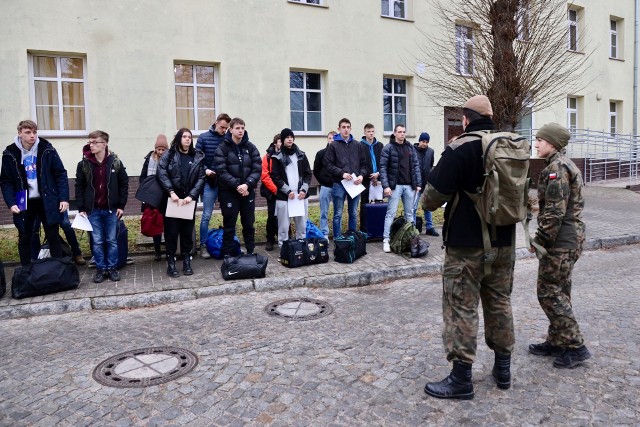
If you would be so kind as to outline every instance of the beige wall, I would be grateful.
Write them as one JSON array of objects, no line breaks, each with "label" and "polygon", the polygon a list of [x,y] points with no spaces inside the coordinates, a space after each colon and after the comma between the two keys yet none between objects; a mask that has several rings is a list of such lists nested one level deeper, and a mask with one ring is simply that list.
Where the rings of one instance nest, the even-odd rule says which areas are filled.
[{"label": "beige wall", "polygon": [[[285,0],[186,0],[182,2],[66,0],[53,1],[23,0],[19,2],[1,1],[0,6],[0,36],[3,41],[0,58],[0,147],[13,141],[18,120],[32,117],[29,93],[28,52],[78,53],[86,55],[87,113],[88,130],[103,129],[111,134],[111,148],[121,156],[131,175],[139,175],[143,156],[151,149],[156,133],[174,134],[176,128],[173,63],[181,60],[218,64],[219,111],[244,118],[252,141],[263,151],[275,133],[289,125],[289,70],[293,68],[324,72],[323,134],[336,127],[342,116],[352,119],[355,137],[360,138],[365,122],[375,123],[378,138],[387,141],[383,131],[382,78],[387,75],[412,78],[417,65],[412,53],[423,36],[419,30],[429,31],[432,23],[427,1],[413,0],[411,14],[415,22],[380,17],[380,2],[368,0],[326,0],[327,8],[289,3]],[[606,127],[608,99],[624,100],[622,124],[626,133],[631,131],[633,60],[633,1],[588,2],[583,3],[589,35],[597,49],[590,72],[591,82],[581,95],[585,99],[584,125],[598,130]],[[413,137],[426,129],[432,136],[432,146],[438,154],[442,150],[443,126],[442,110],[435,107],[419,89],[410,84],[408,133]],[[625,16],[624,61],[608,60],[608,15]],[[79,137],[49,137],[59,150],[67,168],[74,172],[86,135]],[[566,123],[565,101],[561,100],[556,108],[535,114],[535,126],[551,120]],[[325,136],[299,136],[297,141],[313,160],[316,151],[324,146]],[[599,92],[602,100],[594,99]]]}]

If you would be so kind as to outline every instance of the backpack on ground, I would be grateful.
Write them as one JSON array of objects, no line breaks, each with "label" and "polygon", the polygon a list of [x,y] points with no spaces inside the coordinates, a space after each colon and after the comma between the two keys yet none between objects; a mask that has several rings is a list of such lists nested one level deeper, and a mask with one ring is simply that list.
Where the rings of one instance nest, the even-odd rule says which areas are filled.
[{"label": "backpack on ground", "polygon": [[404,219],[404,217],[397,217],[392,224],[390,236],[390,245],[391,251],[397,254],[411,253],[411,242],[414,237],[419,237],[419,232],[413,223]]},{"label": "backpack on ground", "polygon": [[317,225],[314,224],[311,220],[307,219],[306,224],[306,238],[320,238],[324,239],[325,237],[324,235]]},{"label": "backpack on ground", "polygon": [[[223,230],[222,226],[218,228],[209,230],[208,236],[205,243],[208,251],[211,256],[216,259],[223,259],[222,252]],[[235,256],[240,255],[241,251],[241,245],[239,240],[237,236],[234,236],[233,245],[233,253],[230,255]]]},{"label": "backpack on ground", "polygon": [[366,234],[360,231],[348,231],[338,238],[334,238],[335,249],[334,250],[334,258],[336,262],[345,263],[352,263],[359,258],[366,254],[366,243],[367,239]]},{"label": "backpack on ground", "polygon": [[[528,139],[518,134],[507,132],[479,132],[462,135],[456,142],[464,142],[481,138],[483,167],[485,179],[482,188],[478,188],[474,193],[466,192],[467,196],[472,200],[481,219],[484,251],[486,255],[491,253],[491,241],[496,239],[496,227],[511,225],[521,222],[525,229],[525,236],[529,246],[528,219],[528,208],[530,143]],[[492,257],[485,256],[485,274],[489,274],[491,270]],[[454,200],[454,206],[449,215],[452,215],[458,200]]]}]

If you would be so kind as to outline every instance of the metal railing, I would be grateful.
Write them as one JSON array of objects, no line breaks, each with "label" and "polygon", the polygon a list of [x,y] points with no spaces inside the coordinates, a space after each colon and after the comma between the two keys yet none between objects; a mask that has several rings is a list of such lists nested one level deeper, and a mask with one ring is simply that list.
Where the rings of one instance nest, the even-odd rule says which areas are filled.
[{"label": "metal railing", "polygon": [[[588,129],[577,129],[572,132],[572,137],[566,151],[570,157],[576,159],[584,159],[584,180],[588,183],[615,179],[619,180],[628,181],[628,185],[636,185],[640,184],[638,177],[640,140],[640,135],[614,134],[602,131],[596,131]],[[535,141],[535,134],[538,129],[526,129],[515,131],[522,135],[528,137],[532,144],[532,151]]]}]

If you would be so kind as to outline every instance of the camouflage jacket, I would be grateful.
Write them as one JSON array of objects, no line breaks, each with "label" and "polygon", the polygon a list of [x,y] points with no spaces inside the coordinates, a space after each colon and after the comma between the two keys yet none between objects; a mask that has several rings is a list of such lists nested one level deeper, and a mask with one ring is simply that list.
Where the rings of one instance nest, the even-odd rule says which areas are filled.
[{"label": "camouflage jacket", "polygon": [[585,225],[581,218],[584,205],[582,190],[584,185],[580,171],[563,150],[555,153],[546,161],[547,165],[540,175],[538,186],[539,209],[538,220],[538,227],[534,240],[546,248],[561,249],[581,249],[585,238]]}]

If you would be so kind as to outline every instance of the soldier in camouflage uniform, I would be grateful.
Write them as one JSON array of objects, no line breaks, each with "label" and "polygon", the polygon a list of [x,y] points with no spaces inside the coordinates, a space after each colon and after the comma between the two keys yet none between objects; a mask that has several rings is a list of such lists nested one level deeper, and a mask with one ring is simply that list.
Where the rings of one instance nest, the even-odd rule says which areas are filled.
[{"label": "soldier in camouflage uniform", "polygon": [[[463,107],[463,125],[466,132],[446,147],[439,162],[430,172],[422,201],[423,209],[433,211],[448,201],[444,215],[443,239],[446,250],[443,271],[443,340],[448,360],[453,362],[453,368],[449,376],[439,382],[428,382],[424,389],[428,395],[439,398],[473,399],[474,395],[472,380],[472,365],[475,361],[479,320],[478,305],[482,301],[486,345],[495,352],[495,361],[492,373],[499,388],[508,390],[511,382],[510,363],[515,341],[510,295],[512,290],[515,253],[513,242],[515,230],[514,225],[496,227],[496,234],[488,254],[484,251],[481,220],[472,201],[467,195],[482,187],[484,180],[481,139],[478,135],[482,132],[494,130],[491,105],[487,96],[479,95],[469,99]],[[486,260],[491,263],[491,271],[488,275],[484,269]]]},{"label": "soldier in camouflage uniform", "polygon": [[540,259],[537,283],[537,298],[550,323],[546,340],[542,343],[529,345],[529,350],[532,354],[556,357],[552,365],[558,368],[573,368],[591,356],[585,345],[577,322],[573,313],[571,299],[571,277],[573,268],[581,253],[585,237],[585,226],[581,217],[584,206],[584,200],[582,195],[583,181],[579,169],[566,155],[565,148],[570,138],[569,130],[556,123],[550,123],[542,127],[536,135],[536,147],[539,157],[545,159],[547,165],[540,175],[538,186],[539,209],[538,220],[538,228],[530,251],[534,252],[536,244],[546,250],[546,255]]}]

